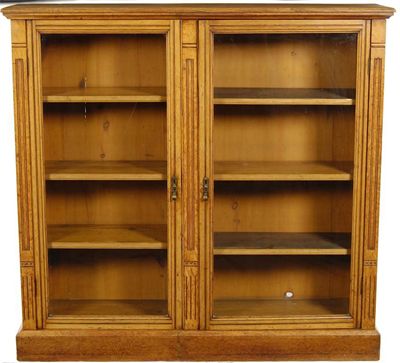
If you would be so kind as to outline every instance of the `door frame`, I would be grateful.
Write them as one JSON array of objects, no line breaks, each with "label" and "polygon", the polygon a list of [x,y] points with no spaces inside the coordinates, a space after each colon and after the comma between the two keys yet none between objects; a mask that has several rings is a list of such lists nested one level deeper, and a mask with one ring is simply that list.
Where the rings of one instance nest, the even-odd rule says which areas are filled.
[{"label": "door frame", "polygon": [[[41,318],[37,323],[38,328],[53,329],[170,329],[179,328],[181,311],[179,294],[181,290],[180,237],[181,222],[180,207],[182,199],[181,194],[181,155],[180,135],[178,131],[181,127],[180,106],[179,100],[180,96],[178,86],[180,70],[177,59],[177,52],[180,46],[180,22],[176,20],[109,20],[105,22],[100,20],[38,20],[27,22],[27,26],[29,82],[29,105],[31,117],[29,126],[33,153],[32,158],[34,169],[32,176],[34,187],[33,211],[34,215],[34,226],[38,226],[33,239],[35,260],[36,299],[37,313]],[[164,34],[166,41],[166,81],[168,102],[167,103],[167,152],[168,168],[167,173],[168,227],[168,316],[153,317],[141,316],[114,316],[100,317],[70,316],[60,316],[48,317],[48,299],[49,295],[48,278],[48,259],[45,210],[46,206],[45,174],[44,166],[42,90],[41,69],[41,34]],[[177,198],[174,202],[170,197],[171,193],[171,179],[174,175],[177,179]]]},{"label": "door frame", "polygon": [[[371,21],[365,20],[208,20],[200,20],[199,25],[199,115],[200,119],[199,142],[201,146],[199,184],[204,177],[209,177],[209,201],[200,200],[200,239],[202,243],[200,253],[200,263],[203,274],[202,278],[204,288],[200,290],[202,303],[201,312],[201,328],[213,330],[260,329],[285,329],[304,328],[309,329],[342,328],[359,328],[361,324],[361,295],[363,256],[364,211],[365,197],[365,161],[367,149],[366,131],[368,118],[367,112],[369,72],[368,65],[370,49]],[[245,318],[216,318],[212,316],[213,291],[213,256],[212,245],[214,189],[212,147],[213,105],[213,90],[212,83],[214,34],[270,34],[321,33],[357,33],[357,64],[356,87],[353,195],[351,257],[350,280],[350,292],[349,315],[328,317],[324,316]]]}]

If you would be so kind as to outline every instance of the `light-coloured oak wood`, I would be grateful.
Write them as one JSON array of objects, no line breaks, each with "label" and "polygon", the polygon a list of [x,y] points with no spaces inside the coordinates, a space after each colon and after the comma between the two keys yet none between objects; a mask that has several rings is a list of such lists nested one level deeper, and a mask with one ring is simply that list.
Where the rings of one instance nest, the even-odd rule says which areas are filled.
[{"label": "light-coloured oak wood", "polygon": [[362,248],[364,242],[363,229],[364,223],[371,223],[364,216],[365,204],[365,165],[366,157],[364,139],[365,141],[365,128],[368,121],[367,115],[368,105],[367,88],[368,90],[369,77],[371,30],[371,23],[367,22],[363,30],[359,32],[358,41],[358,46],[357,69],[359,70],[356,81],[357,94],[364,95],[361,102],[357,102],[355,109],[355,127],[354,162],[355,166],[353,176],[354,193],[353,198],[352,237],[351,276],[353,276],[350,287],[352,292],[350,295],[350,313],[354,318],[354,325],[360,328],[361,301],[362,289],[360,273],[364,258]]},{"label": "light-coloured oak wood", "polygon": [[198,224],[199,220],[199,201],[198,196],[200,192],[199,167],[199,155],[200,151],[199,134],[199,121],[198,110],[199,104],[198,81],[198,68],[197,64],[198,56],[197,48],[198,28],[197,21],[185,20],[182,24],[182,39],[181,68],[182,128],[181,132],[183,157],[182,158],[183,178],[187,177],[181,190],[184,201],[182,211],[182,242],[183,276],[182,288],[184,313],[183,318],[183,329],[198,329],[200,325],[200,283],[199,252],[201,243]]},{"label": "light-coloured oak wood", "polygon": [[345,95],[351,93],[349,90],[341,90],[294,88],[216,88],[214,91],[214,104],[219,105],[344,105],[355,105],[354,98]]},{"label": "light-coloured oak wood", "polygon": [[350,234],[340,233],[278,233],[256,232],[214,232],[214,254],[217,255],[346,255],[350,254],[350,243],[351,241]]},{"label": "light-coloured oak wood", "polygon": [[[260,25],[259,34],[253,35],[254,26],[243,21],[237,28],[231,23],[215,22],[213,38],[213,65],[214,111],[212,129],[214,197],[213,224],[214,236],[220,233],[274,233],[278,235],[304,233],[345,233],[349,236],[352,220],[352,183],[346,186],[343,182],[352,180],[354,149],[354,115],[357,54],[356,37],[348,34],[323,35],[317,34],[268,34],[268,26]],[[341,255],[334,259],[328,259],[329,251],[316,248],[308,251],[316,260],[306,259],[307,249],[269,249],[264,256],[251,249],[237,255],[216,255],[213,265],[213,284],[211,293],[215,301],[228,297],[235,300],[252,299],[278,299],[291,292],[300,299],[349,299],[349,266],[350,239],[346,237],[346,248],[339,247],[332,253]],[[212,309],[209,326],[234,329],[240,329],[249,324],[254,328],[265,329],[275,323],[255,318],[251,323],[244,318],[231,318],[218,322]],[[327,292],[322,286],[336,284],[325,272],[332,268],[335,274],[343,286]],[[228,180],[219,179],[221,165],[233,168],[226,175]],[[348,327],[353,323],[342,320],[335,323]],[[291,32],[298,33],[300,28],[292,27]],[[343,314],[349,314],[348,302]],[[330,326],[329,319],[320,323]],[[287,256],[265,256],[276,253]],[[301,204],[301,212],[294,211]]]},{"label": "light-coloured oak wood", "polygon": [[168,259],[169,267],[169,280],[174,282],[170,284],[168,303],[168,310],[170,315],[174,315],[173,329],[182,329],[183,323],[183,296],[182,292],[183,280],[181,277],[183,273],[181,235],[183,218],[182,211],[182,207],[184,200],[182,196],[183,185],[182,178],[183,173],[182,168],[182,135],[180,131],[182,129],[181,98],[181,60],[179,56],[181,49],[181,26],[180,22],[174,21],[171,28],[171,32],[167,39],[171,45],[170,58],[170,69],[167,73],[167,87],[174,96],[173,103],[169,103],[168,114],[169,120],[167,130],[167,154],[172,162],[168,163],[168,192],[170,196],[172,188],[172,177],[175,176],[177,191],[177,200],[169,199],[169,212],[167,221],[169,234],[168,235],[170,245]]},{"label": "light-coloured oak wood", "polygon": [[379,225],[380,171],[381,165],[383,106],[384,78],[385,50],[385,24],[381,21],[373,21],[371,29],[371,54],[369,74],[370,79],[369,88],[370,98],[369,100],[367,134],[367,149],[368,155],[366,163],[365,176],[365,187],[366,191],[365,210],[365,220],[367,221],[364,226],[364,255],[363,278],[362,282],[363,290],[368,292],[363,294],[362,303],[361,326],[367,330],[375,327],[376,305],[377,267],[378,235]]},{"label": "light-coloured oak wood", "polygon": [[269,316],[275,316],[316,315],[321,315],[319,316],[337,314],[346,315],[348,312],[348,300],[344,299],[326,299],[304,300],[288,299],[272,300],[253,299],[255,300],[216,300],[214,303],[214,311],[215,317],[246,317]]},{"label": "light-coloured oak wood", "polygon": [[124,225],[120,226],[106,225],[49,225],[47,231],[48,243],[48,247],[54,249],[144,249],[148,250],[157,249],[167,249],[167,229],[165,225]]},{"label": "light-coloured oak wood", "polygon": [[[299,329],[295,327],[291,330],[241,331],[153,331],[144,329],[140,331],[124,330],[117,330],[105,331],[100,329],[82,330],[54,330],[22,331],[17,335],[18,360],[46,360],[53,361],[61,359],[80,361],[84,360],[99,361],[110,359],[114,361],[145,360],[189,360],[220,361],[223,356],[231,360],[255,361],[278,360],[317,360],[321,359],[342,360],[379,360],[380,335],[376,330],[342,329]],[[58,346],[69,346],[61,357]],[[252,348],[244,350],[245,345]]]},{"label": "light-coloured oak wood", "polygon": [[73,19],[110,19],[110,13],[116,19],[159,19],[164,18],[171,19],[203,19],[236,19],[240,18],[269,19],[351,19],[387,18],[394,14],[393,8],[372,4],[325,4],[246,4],[203,4],[199,5],[187,4],[170,4],[156,5],[148,4],[144,5],[140,4],[98,4],[94,5],[76,4],[55,4],[50,8],[45,5],[28,5],[8,7],[2,10],[3,14],[12,19],[52,19],[56,18]]},{"label": "light-coloured oak wood", "polygon": [[108,300],[51,300],[49,304],[49,310],[51,315],[70,315],[79,316],[96,315],[100,316],[113,315],[133,315],[148,316],[167,315],[167,300]]},{"label": "light-coloured oak wood", "polygon": [[137,102],[165,102],[166,100],[165,89],[161,88],[141,87],[142,88],[101,87],[76,88],[48,87],[43,89],[43,102],[52,103],[81,103],[83,102],[94,103]]},{"label": "light-coloured oak wood", "polygon": [[27,35],[27,31],[25,22],[17,22],[12,29],[17,33],[13,37],[13,61],[14,101],[15,132],[17,163],[16,171],[17,175],[18,215],[18,220],[21,227],[19,231],[19,246],[21,265],[21,285],[22,307],[23,328],[28,329],[36,329],[41,323],[40,306],[38,306],[38,300],[35,295],[36,289],[41,289],[37,285],[35,277],[36,271],[40,264],[37,260],[36,247],[34,243],[34,224],[38,221],[33,213],[34,207],[32,200],[32,196],[36,188],[36,182],[33,169],[35,167],[34,161],[37,156],[32,153],[31,145],[35,145],[36,141],[34,132],[31,140],[30,127],[30,116],[28,100],[28,86],[29,82],[28,71],[28,53],[26,39]]},{"label": "light-coloured oak wood", "polygon": [[287,161],[283,162],[253,161],[216,161],[214,165],[214,181],[293,181],[297,180],[310,181],[344,181],[352,179],[352,166],[350,162],[293,162]]},{"label": "light-coloured oak wood", "polygon": [[[393,14],[393,9],[374,5],[121,5],[42,5],[13,6],[2,11],[13,20],[12,25],[19,207],[23,325],[17,344],[19,359],[74,360],[165,359],[169,360],[314,359],[378,359],[380,338],[375,330],[376,264],[383,85],[385,18]],[[139,231],[137,225],[150,225],[151,233]],[[155,224],[163,225],[162,236],[155,232]],[[287,292],[294,292],[293,300],[282,299]],[[57,313],[48,317],[48,307]]]},{"label": "light-coloured oak wood", "polygon": [[167,176],[167,163],[164,161],[46,161],[46,179],[49,180],[145,180],[149,181],[162,180],[166,180]]},{"label": "light-coloured oak wood", "polygon": [[[218,180],[218,162],[231,162],[232,160],[245,162],[251,161],[269,162],[278,161],[315,162],[317,160],[329,161],[352,161],[354,136],[348,134],[350,126],[354,122],[354,109],[338,105],[339,111],[329,106],[307,107],[306,105],[267,107],[264,105],[251,108],[245,105],[218,105],[214,108],[214,123],[207,123],[206,129],[213,131],[207,140],[213,148],[205,151],[207,156],[215,155],[212,162],[214,168],[213,180]],[[212,85],[217,87],[253,87],[270,88],[270,87],[322,88],[354,88],[355,41],[347,38],[347,43],[339,52],[347,47],[347,53],[335,53],[335,46],[329,39],[316,41],[312,36],[278,36],[270,39],[271,48],[267,53],[275,56],[268,58],[265,50],[268,46],[261,37],[249,36],[260,25],[260,32],[268,32],[268,26],[261,28],[261,24],[251,25],[243,22],[236,27],[233,23],[210,22],[214,32],[206,41],[206,47],[210,51],[205,57],[215,58],[208,64],[210,67],[204,78],[207,83],[205,94],[212,99]],[[228,189],[232,199],[225,205],[226,209],[220,208],[221,213],[216,220],[214,212],[214,231],[220,231],[232,208],[232,227],[223,231],[269,231],[269,228],[282,233],[282,227],[286,232],[298,232],[291,228],[292,218],[286,215],[289,210],[281,208],[282,201],[288,202],[287,195],[274,196],[278,184],[270,184],[271,191],[266,184],[265,190],[277,204],[271,207],[276,212],[282,212],[281,220],[268,215],[268,208],[262,208],[263,203],[252,204],[256,200],[252,198],[263,188],[261,183],[245,185],[245,183],[216,183],[211,191],[214,192],[214,198],[225,194]],[[207,274],[213,277],[215,284],[208,294],[218,294],[229,286],[250,297],[260,293],[260,286],[266,283],[268,285],[275,283],[270,281],[267,273],[263,275],[263,281],[258,281],[257,288],[248,283],[262,272],[256,272],[250,266],[256,262],[248,260],[248,265],[243,265],[238,260],[230,260],[246,278],[237,276],[235,280],[221,280],[217,285],[217,272],[221,278],[220,266],[226,256],[216,256],[214,277],[211,269]],[[312,73],[306,73],[313,68],[304,65],[312,59],[320,70],[324,61],[327,66],[320,78],[312,77]],[[307,293],[301,289],[312,283],[305,274],[302,282],[301,279],[292,285],[297,286],[300,293]],[[247,322],[239,324],[237,320],[224,323],[223,329],[241,329]],[[304,273],[302,264],[298,265],[294,261],[288,262],[288,268]],[[315,184],[310,189],[305,185],[296,186],[294,183],[287,186],[289,190],[304,187],[303,194],[315,188]],[[323,77],[330,74],[334,67],[341,68],[342,73],[334,78]],[[244,215],[260,216],[260,224],[251,222]],[[244,194],[252,200],[244,207],[240,202]],[[241,33],[245,33],[238,43],[236,35],[233,35],[238,28]],[[332,121],[333,126],[326,134],[320,132]],[[344,219],[349,227],[351,205]],[[256,326],[263,330],[269,326],[258,321]],[[287,134],[285,129],[282,130],[282,121],[288,122]],[[335,53],[335,63],[328,60],[330,54]],[[259,132],[275,124],[277,129]],[[297,225],[305,228],[307,217]],[[324,52],[313,52],[323,44]],[[293,135],[293,138],[283,139],[282,136]],[[283,266],[272,273],[282,272]],[[315,232],[316,225],[308,226]],[[217,32],[226,32],[222,38]],[[299,72],[294,71],[303,62]],[[276,111],[276,120],[270,116]],[[305,129],[296,129],[296,123]],[[261,207],[263,212],[253,213]],[[288,70],[293,71],[293,76],[288,75]],[[213,116],[206,113],[212,122]],[[216,200],[211,205],[217,208]],[[258,115],[257,123],[252,120]],[[215,327],[213,320],[209,326]],[[268,223],[270,217],[275,221]],[[304,146],[298,143],[304,140]],[[318,122],[322,127],[318,130]],[[248,129],[248,125],[256,127]],[[327,221],[332,217],[327,215]],[[212,268],[212,262],[207,265]],[[317,297],[311,293],[311,298]],[[313,141],[309,138],[315,136]]]},{"label": "light-coloured oak wood", "polygon": [[201,95],[199,106],[199,133],[198,137],[199,149],[199,172],[198,179],[200,183],[205,176],[210,176],[210,201],[201,201],[199,194],[196,200],[200,200],[199,205],[199,235],[200,241],[206,241],[199,246],[199,263],[200,271],[204,271],[200,275],[200,287],[199,296],[203,304],[200,305],[200,329],[203,330],[209,329],[210,315],[210,309],[212,298],[212,294],[210,290],[211,268],[213,262],[211,256],[210,249],[212,248],[209,237],[213,231],[209,227],[212,222],[212,209],[209,205],[212,200],[213,193],[212,172],[212,161],[210,156],[207,157],[208,150],[212,150],[211,127],[211,123],[213,111],[212,98],[213,86],[210,79],[205,78],[211,76],[210,68],[212,63],[211,48],[211,35],[208,28],[208,22],[204,20],[198,20],[198,59],[199,95]]},{"label": "light-coloured oak wood", "polygon": [[[130,318],[118,313],[118,304],[111,305],[107,311],[115,310],[112,319],[104,319],[101,314],[88,320],[71,314],[68,318],[48,318],[48,327],[100,327],[104,324],[111,328],[140,329],[147,325],[156,328],[170,329],[175,325],[176,291],[176,238],[179,222],[175,209],[180,202],[169,200],[172,186],[170,181],[180,167],[176,165],[175,143],[180,141],[175,137],[176,99],[171,78],[175,76],[174,52],[176,39],[166,35],[171,31],[176,32],[176,22],[146,21],[125,22],[123,34],[113,34],[113,25],[108,23],[108,32],[103,25],[93,27],[95,34],[85,35],[79,33],[68,36],[55,34],[41,36],[41,56],[44,132],[46,164],[49,168],[47,187],[47,208],[54,209],[49,220],[49,239],[54,237],[52,226],[56,224],[62,225],[61,232],[66,238],[54,244],[49,251],[49,300],[145,300],[160,299],[165,302],[162,315],[138,315]],[[162,231],[130,229],[135,220],[140,224],[168,223]],[[69,31],[64,27],[62,33]]]}]

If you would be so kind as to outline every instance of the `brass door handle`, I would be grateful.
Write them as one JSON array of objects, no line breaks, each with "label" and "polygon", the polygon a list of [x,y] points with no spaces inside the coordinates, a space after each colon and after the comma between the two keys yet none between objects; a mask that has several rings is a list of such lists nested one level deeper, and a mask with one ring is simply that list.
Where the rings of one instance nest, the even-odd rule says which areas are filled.
[{"label": "brass door handle", "polygon": [[176,201],[177,199],[177,177],[175,176],[174,175],[171,179],[171,200]]},{"label": "brass door handle", "polygon": [[209,199],[209,179],[208,177],[204,177],[203,179],[202,188],[202,198],[205,202],[206,201]]}]

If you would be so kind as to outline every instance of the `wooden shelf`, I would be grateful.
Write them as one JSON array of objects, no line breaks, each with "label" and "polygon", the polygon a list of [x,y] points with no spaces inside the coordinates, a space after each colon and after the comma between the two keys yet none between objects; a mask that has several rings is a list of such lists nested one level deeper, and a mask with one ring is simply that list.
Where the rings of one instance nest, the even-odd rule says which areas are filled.
[{"label": "wooden shelf", "polygon": [[[219,181],[313,181],[347,181],[352,180],[352,162],[265,162],[253,161],[249,162],[225,161],[223,162],[215,162],[214,169],[214,180]],[[167,163],[163,161],[46,161],[46,180],[144,180],[148,181],[155,180],[166,180],[167,174]]]},{"label": "wooden shelf", "polygon": [[58,315],[95,315],[99,316],[110,315],[117,315],[124,316],[128,315],[163,316],[167,315],[167,300],[54,300],[50,299],[49,304],[49,312],[51,316]]},{"label": "wooden shelf", "polygon": [[45,170],[46,180],[142,180],[146,181],[161,180],[166,180],[167,176],[167,163],[164,161],[47,161]]},{"label": "wooden shelf", "polygon": [[214,88],[214,104],[219,105],[341,105],[346,106],[355,104],[354,96],[350,95],[355,92],[347,89],[317,89],[295,88]]},{"label": "wooden shelf", "polygon": [[330,315],[334,314],[349,315],[349,303],[347,299],[314,299],[300,300],[292,299],[266,300],[262,299],[244,300],[231,300],[216,300],[214,303],[214,316],[218,318],[223,317],[251,317],[274,316],[292,316],[299,315],[303,316],[312,315]]},{"label": "wooden shelf", "polygon": [[48,248],[55,249],[153,249],[167,249],[167,229],[166,225],[123,225],[119,226],[115,225],[49,225],[47,230]]},{"label": "wooden shelf", "polygon": [[347,181],[352,179],[352,169],[353,167],[351,162],[276,162],[250,161],[251,162],[230,161],[221,161],[214,164],[214,180],[219,181],[294,181],[298,180],[303,181]]},{"label": "wooden shelf", "polygon": [[165,88],[159,87],[93,87],[83,88],[61,87],[47,87],[43,89],[43,102],[52,103],[78,103],[82,102],[93,103],[134,102],[166,102],[166,92]]},{"label": "wooden shelf", "polygon": [[279,233],[257,232],[214,232],[214,254],[217,255],[349,255],[351,251],[351,233]]}]

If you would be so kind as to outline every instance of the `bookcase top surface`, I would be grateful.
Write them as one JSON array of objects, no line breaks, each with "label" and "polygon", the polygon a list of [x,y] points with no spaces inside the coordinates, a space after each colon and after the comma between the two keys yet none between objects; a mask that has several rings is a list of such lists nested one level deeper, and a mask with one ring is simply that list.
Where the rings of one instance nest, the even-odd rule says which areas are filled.
[{"label": "bookcase top surface", "polygon": [[10,19],[125,19],[145,18],[152,19],[229,19],[235,18],[284,19],[364,19],[387,18],[394,14],[395,9],[375,4],[169,4],[163,5],[157,4],[39,4],[31,4],[27,5],[14,5],[2,9],[3,14]]}]

